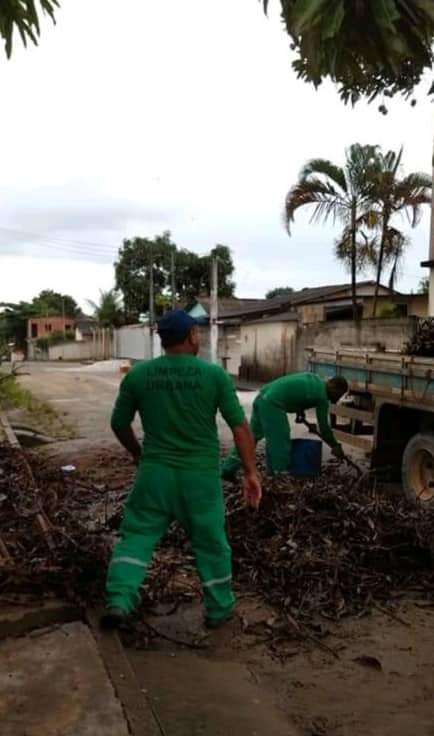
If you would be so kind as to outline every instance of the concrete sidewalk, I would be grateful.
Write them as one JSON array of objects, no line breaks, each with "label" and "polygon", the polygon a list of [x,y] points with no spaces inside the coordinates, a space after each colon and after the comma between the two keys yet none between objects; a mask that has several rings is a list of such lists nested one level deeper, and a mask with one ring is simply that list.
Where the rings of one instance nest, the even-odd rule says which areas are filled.
[{"label": "concrete sidewalk", "polygon": [[80,621],[62,625],[53,630],[37,630],[25,636],[7,639],[0,643],[0,719],[2,736],[128,736],[129,732],[121,704],[117,698],[106,672],[90,630]]}]

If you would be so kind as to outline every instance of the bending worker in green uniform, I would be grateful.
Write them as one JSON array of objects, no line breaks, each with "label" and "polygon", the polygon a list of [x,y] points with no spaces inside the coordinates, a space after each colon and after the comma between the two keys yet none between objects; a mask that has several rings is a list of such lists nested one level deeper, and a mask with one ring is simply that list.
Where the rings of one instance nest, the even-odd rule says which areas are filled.
[{"label": "bending worker in green uniform", "polygon": [[[199,349],[199,335],[195,320],[181,309],[165,314],[157,326],[166,355],[134,366],[124,378],[112,415],[112,428],[121,443],[130,453],[138,466],[135,482],[126,503],[120,530],[120,541],[115,545],[108,571],[106,590],[106,612],[101,621],[103,627],[118,627],[138,603],[140,587],[145,577],[155,546],[173,520],[179,521],[190,539],[203,589],[207,625],[214,629],[231,617],[235,601],[232,590],[231,552],[225,531],[225,513],[219,470],[219,446],[215,416],[219,410],[232,431],[244,470],[243,490],[246,503],[257,508],[261,497],[261,488],[256,469],[254,441],[231,380],[221,367],[203,361],[196,357]],[[139,445],[131,425],[137,411],[140,416],[144,432],[143,448]]]},{"label": "bending worker in green uniform", "polygon": [[[253,405],[250,427],[256,443],[265,437],[267,465],[272,474],[289,471],[291,445],[290,428],[287,413],[303,414],[305,410],[315,408],[320,436],[332,449],[333,454],[339,458],[343,458],[343,452],[330,427],[328,416],[330,402],[335,403],[348,391],[347,381],[341,377],[335,377],[325,381],[315,374],[310,373],[288,374],[263,386]],[[222,478],[232,480],[240,467],[240,459],[235,447],[224,461],[222,467]]]}]

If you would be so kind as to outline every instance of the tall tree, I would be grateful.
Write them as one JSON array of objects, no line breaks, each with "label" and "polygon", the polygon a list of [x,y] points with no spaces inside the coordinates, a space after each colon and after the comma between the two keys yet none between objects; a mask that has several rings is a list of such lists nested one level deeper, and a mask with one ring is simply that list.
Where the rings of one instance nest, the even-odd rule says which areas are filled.
[{"label": "tall tree", "polygon": [[33,299],[31,303],[35,315],[47,316],[60,315],[58,316],[64,315],[68,317],[74,317],[79,313],[79,309],[77,303],[72,296],[47,289],[40,292],[38,296]]},{"label": "tall tree", "polygon": [[55,11],[59,6],[59,0],[1,0],[0,9],[0,35],[4,40],[6,53],[9,58],[12,52],[14,30],[19,33],[24,44],[26,47],[28,40],[37,45],[40,34],[40,19],[41,11],[49,16],[55,23]]},{"label": "tall tree", "polygon": [[168,231],[152,239],[137,237],[123,242],[115,268],[116,288],[122,292],[125,312],[128,321],[138,319],[140,313],[146,313],[149,308],[149,292],[151,269],[151,262],[154,287],[154,296],[157,313],[162,311],[171,294],[171,268],[174,264],[175,296],[176,300],[189,299],[202,293],[209,293],[210,285],[211,259],[213,255],[219,258],[219,296],[232,296],[235,286],[231,278],[234,271],[234,267],[230,250],[227,246],[217,245],[209,255],[201,256],[186,249],[177,249]]},{"label": "tall tree", "polygon": [[285,296],[294,292],[294,288],[287,286],[283,287],[276,287],[268,291],[265,296],[266,299],[272,299],[277,297],[281,297]]},{"label": "tall tree", "polygon": [[392,223],[394,217],[398,214],[405,213],[412,227],[416,226],[420,220],[422,205],[431,203],[431,177],[427,174],[415,172],[401,178],[401,167],[403,148],[396,152],[389,150],[385,155],[380,150],[376,150],[376,164],[371,169],[373,177],[373,199],[378,212],[378,226],[380,234],[376,274],[376,283],[372,316],[376,316],[378,293],[384,266],[389,262],[395,262],[395,266],[392,270],[392,276],[395,275],[397,263],[402,255],[406,240],[404,236]]},{"label": "tall tree", "polygon": [[358,235],[364,226],[369,226],[371,215],[372,187],[370,172],[376,153],[376,146],[353,144],[346,152],[345,166],[341,167],[326,159],[314,159],[308,162],[301,172],[297,184],[287,193],[285,205],[285,218],[289,234],[291,224],[295,218],[295,213],[303,206],[314,205],[312,221],[326,221],[330,218],[340,220],[343,225],[343,229],[340,239],[348,250],[351,274],[353,318],[357,318],[356,276],[360,263],[360,253],[358,249]]},{"label": "tall tree", "polygon": [[91,300],[87,300],[93,311],[94,318],[98,321],[99,326],[104,327],[119,327],[123,321],[123,315],[120,296],[114,288],[106,291],[100,290],[100,296],[98,304]]},{"label": "tall tree", "polygon": [[[325,78],[329,78],[338,85],[340,96],[344,101],[353,103],[364,96],[372,99],[379,94],[391,95],[398,93],[410,95],[426,70],[431,69],[434,61],[433,47],[434,35],[434,3],[430,0],[281,0],[282,18],[292,42],[296,57],[292,64],[298,76],[317,87]],[[271,0],[261,0],[266,12]]]},{"label": "tall tree", "polygon": [[35,311],[32,305],[26,302],[21,302],[17,304],[11,303],[4,303],[0,305],[3,308],[0,315],[0,342],[6,344],[10,342],[14,343],[19,347],[24,348],[26,344],[27,330],[27,323],[28,319],[35,315]]}]

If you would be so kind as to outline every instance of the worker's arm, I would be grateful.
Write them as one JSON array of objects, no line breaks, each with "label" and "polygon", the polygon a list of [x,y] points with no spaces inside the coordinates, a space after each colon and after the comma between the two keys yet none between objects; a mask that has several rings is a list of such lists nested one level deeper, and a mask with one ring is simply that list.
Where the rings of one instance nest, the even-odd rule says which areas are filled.
[{"label": "worker's arm", "polygon": [[316,405],[316,413],[319,433],[324,442],[333,448],[339,445],[339,444],[334,435],[329,423],[329,401],[323,400]]},{"label": "worker's arm", "polygon": [[239,400],[232,380],[223,370],[219,369],[220,390],[218,407],[223,417],[233,433],[235,443],[240,456],[244,471],[243,488],[244,497],[248,505],[258,508],[261,498],[261,487],[259,477],[256,468],[255,445],[252,433],[249,427],[242,407]]},{"label": "worker's arm", "polygon": [[137,410],[137,406],[128,374],[122,382],[120,388],[111,417],[111,427],[118,440],[122,445],[130,454],[136,464],[140,461],[141,448],[131,425],[134,419]]},{"label": "worker's arm", "polygon": [[246,503],[254,508],[258,508],[262,497],[262,493],[260,481],[256,467],[256,459],[255,444],[253,436],[246,419],[242,423],[232,428],[234,440],[244,469],[243,488],[243,493]]}]

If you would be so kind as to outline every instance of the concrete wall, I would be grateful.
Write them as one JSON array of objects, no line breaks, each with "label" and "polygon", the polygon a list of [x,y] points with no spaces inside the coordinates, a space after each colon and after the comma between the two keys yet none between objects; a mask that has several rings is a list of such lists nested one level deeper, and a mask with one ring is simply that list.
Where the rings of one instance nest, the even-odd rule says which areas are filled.
[{"label": "concrete wall", "polygon": [[298,326],[296,322],[268,322],[260,323],[241,324],[241,363],[239,373],[241,378],[254,381],[267,381],[282,375],[296,370],[297,362],[297,338]]},{"label": "concrete wall", "polygon": [[[135,361],[140,360],[147,360],[151,358],[151,340],[149,326],[140,324],[138,325],[129,325],[118,329],[114,331],[114,357],[121,359],[127,359]],[[161,343],[158,335],[155,331],[153,336],[154,346],[153,357],[158,357],[161,353]]]},{"label": "concrete wall", "polygon": [[330,321],[312,325],[299,325],[294,322],[260,322],[241,325],[241,363],[239,373],[240,377],[246,380],[265,382],[290,372],[302,371],[306,369],[306,352],[308,348],[319,350],[323,349],[338,351],[346,348],[376,351],[401,351],[414,334],[417,324],[416,318],[403,319],[361,320],[357,324],[349,320]]},{"label": "concrete wall", "polygon": [[219,328],[219,334],[218,353],[219,361],[228,373],[234,376],[238,376],[241,363],[241,329],[239,324],[237,325],[224,325]]},{"label": "concrete wall", "polygon": [[414,333],[417,325],[417,320],[413,318],[393,319],[361,320],[357,323],[345,320],[323,323],[319,325],[311,325],[300,328],[298,336],[297,355],[297,370],[305,370],[305,349],[310,348],[316,349],[341,350],[347,348],[354,348],[362,350],[378,350],[401,351],[406,343],[410,340]]},{"label": "concrete wall", "polygon": [[408,312],[409,316],[416,316],[424,318],[428,316],[428,294],[416,294],[410,296],[408,307]]},{"label": "concrete wall", "polygon": [[80,341],[70,341],[49,347],[48,351],[44,351],[37,347],[37,340],[29,340],[27,346],[27,356],[29,360],[41,361],[48,360],[56,361],[59,360],[72,361],[95,360],[105,360],[113,357],[113,337],[110,328],[102,328],[94,331],[92,338]]},{"label": "concrete wall", "polygon": [[48,360],[54,361],[58,360],[71,361],[96,360],[105,360],[110,359],[113,355],[113,348],[112,339],[108,331],[104,337],[102,336],[97,340],[74,342],[69,342],[59,345],[49,347],[48,352]]}]

